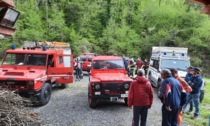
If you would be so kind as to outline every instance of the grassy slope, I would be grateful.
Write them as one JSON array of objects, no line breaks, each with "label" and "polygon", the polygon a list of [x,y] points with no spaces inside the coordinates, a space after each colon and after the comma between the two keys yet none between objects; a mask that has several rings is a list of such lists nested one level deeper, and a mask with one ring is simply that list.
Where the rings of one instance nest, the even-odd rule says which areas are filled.
[{"label": "grassy slope", "polygon": [[205,79],[206,81],[205,91],[205,95],[203,100],[201,104],[200,103],[201,111],[200,109],[200,114],[199,118],[198,118],[195,120],[191,119],[192,115],[187,115],[186,113],[183,117],[183,120],[188,122],[190,125],[195,126],[207,126],[208,124],[208,118],[210,115],[210,79]]}]

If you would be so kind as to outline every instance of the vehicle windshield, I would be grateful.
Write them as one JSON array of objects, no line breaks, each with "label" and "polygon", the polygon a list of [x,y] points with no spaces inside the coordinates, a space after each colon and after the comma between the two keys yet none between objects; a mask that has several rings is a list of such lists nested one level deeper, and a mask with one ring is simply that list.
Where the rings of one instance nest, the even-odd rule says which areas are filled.
[{"label": "vehicle windshield", "polygon": [[86,61],[86,56],[80,56],[80,58],[82,61]]},{"label": "vehicle windshield", "polygon": [[166,60],[161,60],[161,66],[160,64],[161,69],[168,68],[168,69],[172,68],[176,68],[176,69],[185,71],[188,66],[189,68],[190,63],[189,65],[189,61],[183,60],[179,60],[169,59],[171,60],[168,59]]},{"label": "vehicle windshield", "polygon": [[88,61],[91,62],[92,62],[92,58],[94,58],[92,56],[88,56]]},{"label": "vehicle windshield", "polygon": [[94,69],[124,69],[124,64],[122,60],[94,60],[92,63],[93,70]]},{"label": "vehicle windshield", "polygon": [[6,58],[4,59],[3,64],[12,65],[26,65],[41,66],[46,66],[46,59],[47,55],[39,54],[22,54],[8,53],[7,55],[6,53]]}]

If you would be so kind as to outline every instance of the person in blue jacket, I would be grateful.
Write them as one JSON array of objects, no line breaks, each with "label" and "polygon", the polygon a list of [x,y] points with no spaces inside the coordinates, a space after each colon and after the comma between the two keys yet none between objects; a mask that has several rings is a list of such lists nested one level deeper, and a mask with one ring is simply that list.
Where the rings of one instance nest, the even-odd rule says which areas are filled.
[{"label": "person in blue jacket", "polygon": [[[192,100],[193,100],[195,108],[195,111],[193,115],[193,119],[197,118],[200,113],[200,92],[203,82],[203,80],[200,74],[200,70],[201,71],[199,68],[195,67],[194,66],[193,72],[194,70],[193,75],[193,76],[189,85],[191,86],[192,90],[192,92],[190,94],[186,104],[187,104]],[[186,107],[187,106],[184,106],[183,111],[185,111]]]},{"label": "person in blue jacket", "polygon": [[[190,85],[192,77],[193,77],[193,68],[195,67],[191,66],[187,68],[187,73],[185,77],[185,81]],[[193,100],[190,101],[189,113],[191,113],[193,110]],[[190,94],[191,93],[187,93],[188,99]],[[188,104],[183,105],[185,106]]]},{"label": "person in blue jacket", "polygon": [[161,100],[163,104],[162,107],[162,126],[178,126],[177,122],[178,114],[181,110],[182,112],[182,106],[185,104],[186,100],[186,93],[184,89],[178,80],[173,77],[172,76],[170,70],[166,69],[165,69],[161,71],[161,76],[163,80],[162,82],[161,89]]}]

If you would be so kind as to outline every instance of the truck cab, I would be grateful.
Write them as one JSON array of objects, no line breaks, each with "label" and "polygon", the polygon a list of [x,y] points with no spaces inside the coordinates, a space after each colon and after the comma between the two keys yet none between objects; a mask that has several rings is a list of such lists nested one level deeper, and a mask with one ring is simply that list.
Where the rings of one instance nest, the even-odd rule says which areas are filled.
[{"label": "truck cab", "polygon": [[60,46],[59,48],[50,48],[44,45],[43,48],[38,48],[37,45],[32,47],[16,48],[14,44],[11,49],[6,50],[4,57],[0,66],[0,88],[5,89],[14,90],[22,96],[28,96],[34,104],[43,105],[47,104],[50,100],[52,87],[56,85],[60,85],[64,89],[68,84],[73,82],[73,60],[72,62],[73,57],[70,51],[70,48],[64,48]]},{"label": "truck cab", "polygon": [[127,103],[128,92],[130,85],[131,81],[133,80],[126,75],[126,71],[124,65],[123,59],[117,56],[97,56],[92,59],[92,62],[90,74],[90,81],[88,87],[88,99],[89,105],[92,109],[96,107],[99,100],[103,99],[105,100],[116,101],[119,99],[124,99],[126,105]]}]

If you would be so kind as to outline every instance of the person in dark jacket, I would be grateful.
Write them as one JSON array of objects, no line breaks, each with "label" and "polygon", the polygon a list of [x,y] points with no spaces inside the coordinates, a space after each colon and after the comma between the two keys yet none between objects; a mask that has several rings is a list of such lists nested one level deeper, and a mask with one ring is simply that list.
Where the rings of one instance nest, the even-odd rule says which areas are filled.
[{"label": "person in dark jacket", "polygon": [[146,76],[148,71],[149,65],[149,61],[148,63],[147,59],[145,59],[144,62],[143,68],[145,72],[145,74]]},{"label": "person in dark jacket", "polygon": [[153,90],[151,85],[149,81],[144,76],[144,71],[141,69],[140,68],[137,72],[137,76],[133,82],[131,83],[128,95],[128,106],[131,107],[133,106],[133,119],[132,126],[139,126],[139,119],[141,119],[141,123],[140,126],[146,126],[146,124],[148,109],[152,106],[153,100]]},{"label": "person in dark jacket", "polygon": [[178,126],[177,122],[178,114],[180,110],[184,104],[186,99],[182,99],[181,96],[182,94],[185,94],[186,97],[186,93],[182,86],[178,80],[171,76],[171,74],[170,70],[166,69],[165,69],[161,71],[161,76],[164,80],[162,81],[161,90],[161,100],[163,104],[162,107],[162,126]]},{"label": "person in dark jacket", "polygon": [[[185,77],[185,80],[188,84],[188,86],[191,82],[191,80],[193,76],[193,68],[195,68],[191,66],[187,68],[187,73]],[[194,111],[193,110],[193,100],[191,100],[189,104],[190,104],[189,111],[190,112]],[[189,100],[189,97],[190,93],[187,93],[188,98]],[[186,105],[187,104],[183,105],[186,106]]]},{"label": "person in dark jacket", "polygon": [[[203,82],[203,80],[200,74],[200,69],[196,67],[194,67],[194,69],[193,76],[189,85],[191,86],[192,90],[192,92],[191,92],[187,101],[187,105],[191,100],[193,100],[195,108],[195,113],[194,111],[193,119],[197,118],[200,112],[200,92]],[[186,108],[186,107],[185,105],[183,109],[184,112]]]}]

